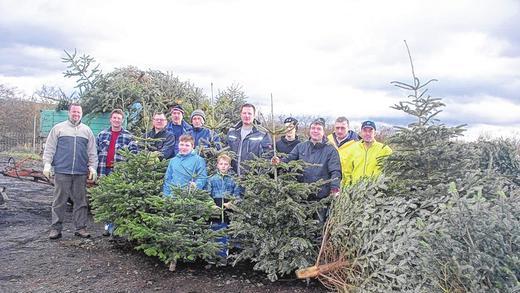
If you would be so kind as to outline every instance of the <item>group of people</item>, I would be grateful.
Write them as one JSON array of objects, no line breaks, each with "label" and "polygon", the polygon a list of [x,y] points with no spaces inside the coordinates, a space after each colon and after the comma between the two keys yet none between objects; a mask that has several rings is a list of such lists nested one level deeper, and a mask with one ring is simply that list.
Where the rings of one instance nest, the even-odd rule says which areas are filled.
[{"label": "group of people", "polygon": [[[233,178],[247,172],[242,163],[257,157],[263,157],[270,160],[275,165],[282,161],[301,160],[310,163],[304,170],[300,177],[303,182],[315,182],[321,179],[326,180],[317,194],[311,196],[310,200],[323,198],[330,195],[337,196],[342,188],[366,177],[378,176],[381,171],[378,163],[380,159],[391,154],[392,150],[389,146],[375,140],[376,124],[370,120],[362,123],[359,135],[349,128],[348,118],[340,117],[335,120],[333,134],[325,135],[326,124],[324,119],[318,118],[310,124],[308,140],[303,141],[297,136],[298,122],[295,118],[289,117],[284,121],[286,131],[283,137],[273,143],[269,135],[256,127],[255,121],[256,109],[253,104],[243,104],[240,109],[240,121],[229,130],[226,137],[222,139],[213,131],[205,127],[205,114],[200,108],[190,113],[191,125],[184,120],[185,110],[179,105],[174,105],[170,110],[172,121],[168,121],[164,113],[154,113],[153,118],[153,127],[144,137],[157,139],[150,143],[149,150],[160,152],[161,158],[170,161],[164,178],[163,192],[165,196],[172,196],[171,187],[207,189],[218,207],[228,208],[228,197],[241,198],[242,191]],[[91,237],[87,230],[87,213],[86,184],[87,178],[94,181],[98,176],[105,176],[112,172],[115,162],[125,160],[117,151],[126,148],[135,153],[140,150],[130,132],[123,128],[124,112],[118,109],[113,110],[110,115],[110,128],[100,132],[96,138],[90,128],[81,122],[83,108],[78,104],[70,104],[68,120],[55,125],[50,132],[46,142],[43,157],[45,176],[50,177],[53,166],[55,174],[54,199],[52,205],[52,221],[49,239],[57,239],[61,237],[63,217],[68,199],[72,199],[75,235],[82,237]],[[237,155],[233,158],[224,152],[217,157],[217,172],[208,177],[205,160],[194,150],[199,146],[209,146],[222,143]],[[104,235],[110,235],[113,231],[113,224],[107,223]],[[273,144],[278,152],[287,155],[274,156]],[[321,214],[320,221],[325,217]]]}]

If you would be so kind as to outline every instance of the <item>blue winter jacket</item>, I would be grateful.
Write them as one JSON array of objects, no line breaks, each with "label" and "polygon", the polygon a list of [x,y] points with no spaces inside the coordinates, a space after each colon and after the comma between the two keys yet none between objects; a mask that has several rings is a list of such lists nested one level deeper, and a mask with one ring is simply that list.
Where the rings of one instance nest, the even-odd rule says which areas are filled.
[{"label": "blue winter jacket", "polygon": [[176,155],[178,152],[178,144],[180,136],[184,134],[189,132],[192,128],[192,126],[183,120],[182,121],[180,125],[174,125],[171,121],[167,123],[166,130],[168,131],[174,135],[176,143],[174,147],[174,151]]},{"label": "blue winter jacket", "polygon": [[240,122],[229,130],[227,136],[227,144],[231,150],[237,154],[237,159],[234,159],[231,164],[233,169],[239,176],[243,174],[242,170],[241,162],[253,159],[255,157],[272,156],[272,142],[270,136],[264,132],[259,130],[255,127],[253,127],[251,132],[242,141],[241,132],[242,122]]},{"label": "blue winter jacket", "polygon": [[286,156],[288,157],[281,159],[286,162],[294,160],[302,160],[313,165],[305,167],[301,178],[299,179],[303,182],[315,182],[321,179],[326,180],[333,180],[323,185],[316,196],[319,199],[326,197],[330,194],[332,188],[339,189],[342,177],[340,159],[338,152],[335,147],[328,142],[325,137],[322,142],[314,143],[312,141],[308,140],[299,144]]},{"label": "blue winter jacket", "polygon": [[171,196],[171,192],[170,185],[174,185],[184,189],[190,182],[195,182],[198,189],[202,189],[205,187],[207,180],[206,164],[203,158],[198,155],[193,151],[186,155],[178,154],[170,160],[164,179],[163,192],[165,196]]},{"label": "blue winter jacket", "polygon": [[176,153],[174,150],[175,145],[177,144],[174,135],[165,129],[162,130],[156,133],[154,128],[146,134],[145,138],[161,139],[162,140],[151,143],[147,148],[151,151],[158,151],[162,153],[164,159],[169,159],[173,157]]},{"label": "blue winter jacket", "polygon": [[202,146],[206,147],[210,147],[212,143],[215,143],[216,148],[220,150],[220,139],[217,134],[213,131],[209,129],[204,127],[198,128],[193,127],[192,129],[187,132],[187,134],[191,135],[194,139],[195,143],[194,144],[195,147]]}]

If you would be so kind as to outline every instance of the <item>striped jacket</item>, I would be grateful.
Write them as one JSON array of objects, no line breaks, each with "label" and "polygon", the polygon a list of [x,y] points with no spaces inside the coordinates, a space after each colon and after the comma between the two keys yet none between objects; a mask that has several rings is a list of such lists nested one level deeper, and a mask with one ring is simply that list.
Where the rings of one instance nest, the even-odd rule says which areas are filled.
[{"label": "striped jacket", "polygon": [[86,175],[88,172],[88,167],[97,168],[97,158],[96,143],[94,135],[91,129],[86,125],[80,122],[77,126],[68,120],[55,125],[50,131],[46,141],[43,156],[43,164],[49,163],[54,167],[55,173],[74,175]]},{"label": "striped jacket", "polygon": [[[107,167],[107,157],[111,139],[111,127],[100,132],[97,137],[97,143],[98,165],[97,171],[100,176],[109,174],[113,168]],[[128,148],[131,152],[136,153],[138,152],[138,147],[133,139],[133,135],[128,131],[126,129],[122,129],[117,139],[115,146],[115,151],[114,162],[119,162],[124,160],[124,157],[118,153],[118,150],[125,148]]]}]

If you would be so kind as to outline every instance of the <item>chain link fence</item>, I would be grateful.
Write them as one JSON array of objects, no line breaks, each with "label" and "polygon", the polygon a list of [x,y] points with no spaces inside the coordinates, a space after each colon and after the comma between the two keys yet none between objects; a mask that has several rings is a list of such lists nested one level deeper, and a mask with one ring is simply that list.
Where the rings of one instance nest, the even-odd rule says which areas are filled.
[{"label": "chain link fence", "polygon": [[6,133],[0,133],[0,152],[23,149],[26,150],[31,150],[34,152],[40,152],[42,144],[44,139],[38,136],[36,136],[32,133],[25,133],[10,132]]}]

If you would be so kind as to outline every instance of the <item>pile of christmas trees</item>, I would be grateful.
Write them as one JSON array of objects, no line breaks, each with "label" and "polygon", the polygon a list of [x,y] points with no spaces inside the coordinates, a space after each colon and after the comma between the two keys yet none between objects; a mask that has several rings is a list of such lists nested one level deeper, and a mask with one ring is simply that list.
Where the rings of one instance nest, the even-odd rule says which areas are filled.
[{"label": "pile of christmas trees", "polygon": [[325,239],[314,272],[327,287],[339,291],[358,292],[511,292],[520,289],[520,161],[517,144],[505,140],[468,142],[457,140],[464,130],[464,126],[448,127],[436,119],[444,106],[441,100],[428,96],[424,87],[414,75],[414,84],[396,83],[399,87],[412,91],[409,99],[393,107],[411,115],[415,120],[406,127],[399,128],[397,133],[388,140],[395,152],[384,163],[385,177],[362,181],[345,190],[335,202],[326,228]]}]

